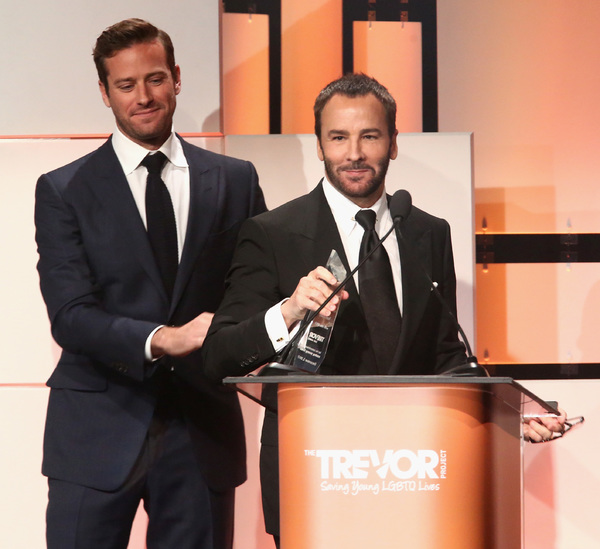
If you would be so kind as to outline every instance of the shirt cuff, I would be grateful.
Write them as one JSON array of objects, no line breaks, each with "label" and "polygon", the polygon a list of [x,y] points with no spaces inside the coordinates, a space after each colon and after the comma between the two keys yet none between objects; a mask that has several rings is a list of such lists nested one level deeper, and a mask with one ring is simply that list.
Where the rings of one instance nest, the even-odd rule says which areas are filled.
[{"label": "shirt cuff", "polygon": [[266,312],[264,321],[267,333],[270,340],[276,353],[283,349],[290,340],[291,335],[296,331],[297,327],[290,332],[289,332],[281,311],[281,305],[289,298],[287,298],[272,307]]},{"label": "shirt cuff", "polygon": [[149,335],[146,340],[145,347],[145,357],[146,361],[151,362],[161,357],[156,357],[156,358],[152,356],[151,346],[151,342],[153,335],[161,328],[165,326],[163,325],[159,325],[161,326],[156,327]]}]

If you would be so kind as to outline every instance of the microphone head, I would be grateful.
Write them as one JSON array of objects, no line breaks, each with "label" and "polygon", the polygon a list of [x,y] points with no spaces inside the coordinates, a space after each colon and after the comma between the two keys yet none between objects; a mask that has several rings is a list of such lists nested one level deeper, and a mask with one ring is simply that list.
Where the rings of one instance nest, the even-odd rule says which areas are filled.
[{"label": "microphone head", "polygon": [[407,191],[402,189],[395,192],[390,201],[389,207],[392,218],[395,222],[398,218],[402,221],[406,220],[410,213],[412,206],[412,199],[410,193]]}]

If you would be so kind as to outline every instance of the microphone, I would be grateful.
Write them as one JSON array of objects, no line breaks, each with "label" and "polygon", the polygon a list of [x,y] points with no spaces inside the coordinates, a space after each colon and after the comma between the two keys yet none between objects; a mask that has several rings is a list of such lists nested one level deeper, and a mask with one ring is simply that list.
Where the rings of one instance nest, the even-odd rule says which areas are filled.
[{"label": "microphone", "polygon": [[395,223],[398,220],[400,222],[408,218],[409,215],[412,208],[412,199],[410,193],[405,190],[398,190],[392,197],[390,201],[389,207],[392,218]]},{"label": "microphone", "polygon": [[462,340],[467,352],[466,360],[464,364],[460,364],[445,371],[439,375],[448,375],[458,377],[490,377],[489,373],[484,366],[479,364],[477,358],[473,354],[467,337],[455,316],[450,309],[446,301],[437,288],[437,283],[433,282],[424,270],[430,284],[433,292],[442,304],[442,306],[452,321],[453,324],[460,334]]},{"label": "microphone", "polygon": [[393,222],[392,226],[379,241],[376,245],[358,264],[346,277],[343,281],[339,283],[328,297],[315,311],[307,312],[297,331],[286,345],[277,356],[275,363],[267,364],[258,375],[260,375],[266,368],[273,367],[276,363],[279,368],[283,366],[287,369],[295,371],[296,369],[282,363],[288,356],[294,345],[302,336],[305,330],[334,297],[343,289],[345,285],[371,256],[383,243],[397,226],[409,216],[412,206],[412,201],[410,193],[405,190],[399,190],[394,193],[389,202],[389,208]]}]

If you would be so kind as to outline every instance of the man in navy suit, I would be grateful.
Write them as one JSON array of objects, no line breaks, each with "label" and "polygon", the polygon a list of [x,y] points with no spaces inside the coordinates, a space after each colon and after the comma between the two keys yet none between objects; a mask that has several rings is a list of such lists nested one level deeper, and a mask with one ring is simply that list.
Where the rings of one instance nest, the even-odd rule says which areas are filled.
[{"label": "man in navy suit", "polygon": [[[210,322],[224,292],[224,282],[241,222],[266,209],[255,169],[249,162],[233,159],[191,146],[171,130],[181,79],[169,35],[144,21],[132,18],[109,27],[98,38],[94,52],[103,102],[113,110],[117,127],[109,140],[93,153],[40,177],[37,185],[35,216],[41,290],[49,312],[53,336],[63,351],[49,382],[50,391],[44,443],[43,473],[48,477],[47,542],[50,549],[126,548],[137,507],[142,500],[149,517],[147,548],[223,549],[232,547],[234,489],[246,479],[243,424],[236,394],[203,377],[200,351]],[[152,206],[146,204],[146,186],[151,181],[144,157],[158,151],[166,157],[157,177],[168,193],[158,206],[169,203],[175,262],[172,285],[161,275],[160,260],[146,231]]]}]

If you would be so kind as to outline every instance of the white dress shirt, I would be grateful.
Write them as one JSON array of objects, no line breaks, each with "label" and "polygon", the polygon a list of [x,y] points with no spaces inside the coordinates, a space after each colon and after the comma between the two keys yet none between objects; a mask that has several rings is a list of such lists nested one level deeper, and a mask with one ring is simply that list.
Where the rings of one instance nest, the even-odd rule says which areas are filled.
[{"label": "white dress shirt", "polygon": [[[178,243],[178,256],[180,259],[184,243],[189,213],[190,199],[190,185],[189,166],[186,160],[180,140],[172,133],[158,150],[165,154],[168,160],[163,168],[161,176],[171,196],[176,220]],[[112,137],[112,145],[126,177],[143,222],[146,227],[145,191],[146,192],[147,169],[139,164],[150,151],[128,139],[117,127]]]},{"label": "white dress shirt", "polygon": [[[168,159],[163,168],[161,176],[170,194],[176,221],[178,245],[178,258],[181,259],[189,214],[190,198],[190,182],[189,167],[180,141],[173,132],[159,149]],[[149,151],[145,148],[132,141],[116,128],[112,136],[112,144],[127,180],[144,225],[147,229],[145,197],[148,170],[140,164]],[[153,360],[151,349],[151,341],[155,332],[163,326],[160,325],[150,333],[145,344],[145,360]]]}]

